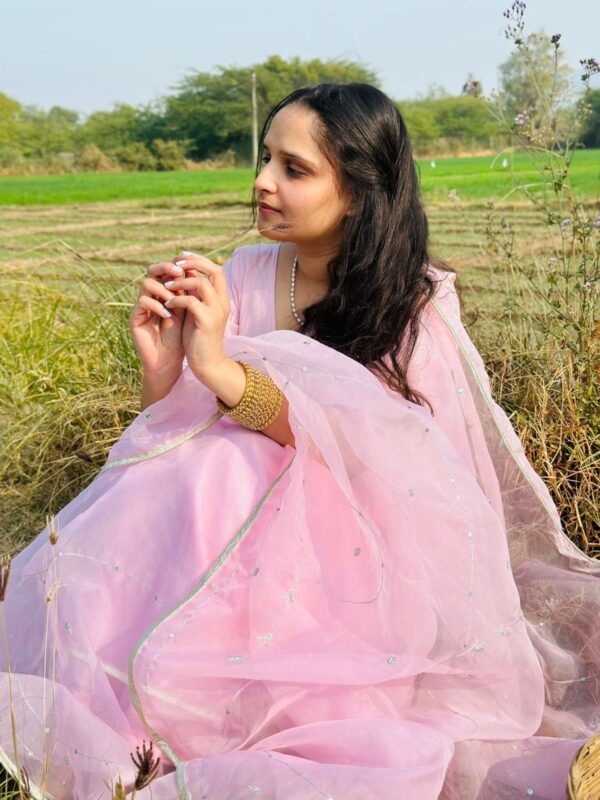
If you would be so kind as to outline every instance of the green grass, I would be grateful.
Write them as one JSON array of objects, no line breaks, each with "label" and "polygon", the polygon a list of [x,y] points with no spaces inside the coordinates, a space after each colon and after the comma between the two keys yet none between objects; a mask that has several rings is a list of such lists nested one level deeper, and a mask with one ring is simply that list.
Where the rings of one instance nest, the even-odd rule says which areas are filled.
[{"label": "green grass", "polygon": [[58,205],[68,203],[82,203],[181,196],[202,195],[226,192],[249,195],[253,172],[249,169],[225,169],[216,171],[139,172],[131,173],[83,173],[60,175],[0,178],[0,205]]},{"label": "green grass", "polygon": [[[83,173],[62,175],[0,178],[0,205],[55,205],[141,199],[186,197],[226,193],[236,194],[239,202],[248,202],[254,173],[249,167],[210,171],[155,172],[151,173]],[[434,168],[429,158],[418,161],[424,199],[431,201],[442,201],[448,199],[448,193],[453,190],[461,201],[483,200],[508,196],[514,199],[511,170],[534,189],[540,185],[540,175],[524,154],[513,156],[508,155],[509,167],[502,167],[503,157],[488,156],[436,159]],[[576,151],[570,170],[572,187],[578,194],[589,199],[600,199],[600,150]]]}]

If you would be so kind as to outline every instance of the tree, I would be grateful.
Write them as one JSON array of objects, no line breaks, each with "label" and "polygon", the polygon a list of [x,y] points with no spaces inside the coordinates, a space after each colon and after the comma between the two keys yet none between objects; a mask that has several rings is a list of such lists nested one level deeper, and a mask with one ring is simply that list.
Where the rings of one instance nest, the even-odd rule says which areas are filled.
[{"label": "tree", "polygon": [[116,103],[112,110],[95,112],[89,116],[81,128],[80,143],[82,148],[87,144],[94,144],[105,153],[112,153],[118,149],[126,147],[138,140],[140,128],[139,112],[132,106],[122,103]]},{"label": "tree", "polygon": [[0,147],[8,145],[17,145],[23,128],[20,116],[22,108],[21,104],[17,101],[3,93],[0,93]]},{"label": "tree", "polygon": [[522,40],[506,61],[499,68],[502,111],[508,120],[521,120],[526,118],[533,122],[533,126],[540,130],[545,128],[552,129],[557,136],[568,135],[572,120],[573,98],[572,79],[574,71],[568,63],[564,52],[559,45],[560,36],[549,36],[541,30],[530,34]]},{"label": "tree", "polygon": [[581,141],[587,148],[600,148],[600,89],[589,89],[584,98],[584,102],[588,105],[589,113],[585,120]]},{"label": "tree", "polygon": [[264,120],[271,107],[292,91],[298,88],[328,81],[345,83],[357,81],[378,85],[377,75],[370,69],[358,63],[338,60],[324,61],[317,59],[304,61],[297,57],[287,61],[276,54],[263,63],[246,67],[218,67],[215,73],[193,72],[177,85],[175,94],[166,98],[162,123],[157,125],[155,119],[152,134],[153,138],[190,140],[190,156],[197,158],[213,157],[231,148],[243,159],[248,160],[251,154],[251,74],[255,70],[257,78],[257,96],[259,124]]}]

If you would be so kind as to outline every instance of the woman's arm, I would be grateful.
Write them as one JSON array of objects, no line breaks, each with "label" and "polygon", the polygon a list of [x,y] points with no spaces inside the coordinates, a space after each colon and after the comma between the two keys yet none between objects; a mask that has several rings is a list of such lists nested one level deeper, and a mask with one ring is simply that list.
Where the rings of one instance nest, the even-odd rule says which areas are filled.
[{"label": "woman's arm", "polygon": [[162,374],[154,374],[150,376],[144,372],[142,383],[141,396],[141,411],[143,411],[149,406],[167,396],[181,374],[182,370],[181,365],[175,369]]},{"label": "woman's arm", "polygon": [[[246,386],[246,375],[243,367],[231,358],[225,357],[221,363],[209,371],[203,371],[198,377],[204,385],[224,402],[228,406],[235,406],[241,399]],[[279,414],[272,424],[261,431],[267,436],[283,446],[287,444],[295,448],[295,439],[289,424],[288,414],[289,404],[284,395]]]}]

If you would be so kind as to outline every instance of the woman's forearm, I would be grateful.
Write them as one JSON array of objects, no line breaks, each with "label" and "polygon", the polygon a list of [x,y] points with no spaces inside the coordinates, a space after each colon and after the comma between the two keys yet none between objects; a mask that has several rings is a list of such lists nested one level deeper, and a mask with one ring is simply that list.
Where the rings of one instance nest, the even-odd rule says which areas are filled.
[{"label": "woman's forearm", "polygon": [[172,371],[166,374],[155,374],[149,375],[144,373],[142,382],[141,399],[141,410],[143,411],[149,406],[165,397],[170,391],[181,374],[181,368],[177,371]]},{"label": "woman's forearm", "polygon": [[[228,406],[232,407],[238,404],[242,397],[246,386],[246,377],[244,368],[233,359],[225,357],[219,366],[208,372],[203,373],[200,378],[203,384]],[[295,448],[295,440],[289,424],[288,413],[289,405],[287,399],[283,396],[281,408],[277,417],[271,424],[261,432],[283,446],[288,444]]]}]

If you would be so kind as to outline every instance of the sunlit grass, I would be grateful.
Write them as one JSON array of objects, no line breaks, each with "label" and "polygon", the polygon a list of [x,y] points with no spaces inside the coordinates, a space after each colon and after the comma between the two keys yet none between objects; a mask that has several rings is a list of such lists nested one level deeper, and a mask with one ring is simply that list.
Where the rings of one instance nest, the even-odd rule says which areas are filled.
[{"label": "sunlit grass", "polygon": [[[147,172],[125,173],[80,173],[59,175],[0,178],[0,205],[53,205],[123,200],[180,197],[197,197],[226,192],[234,193],[239,202],[249,202],[253,171],[247,167],[211,171]],[[417,161],[424,199],[431,201],[444,201],[452,191],[461,200],[482,200],[512,195],[513,177],[531,186],[533,190],[540,185],[540,177],[535,166],[522,154],[512,155],[508,153],[502,156],[485,156],[453,158],[421,159]],[[570,180],[573,188],[581,197],[600,198],[600,150],[579,150],[575,153],[570,169]]]}]

